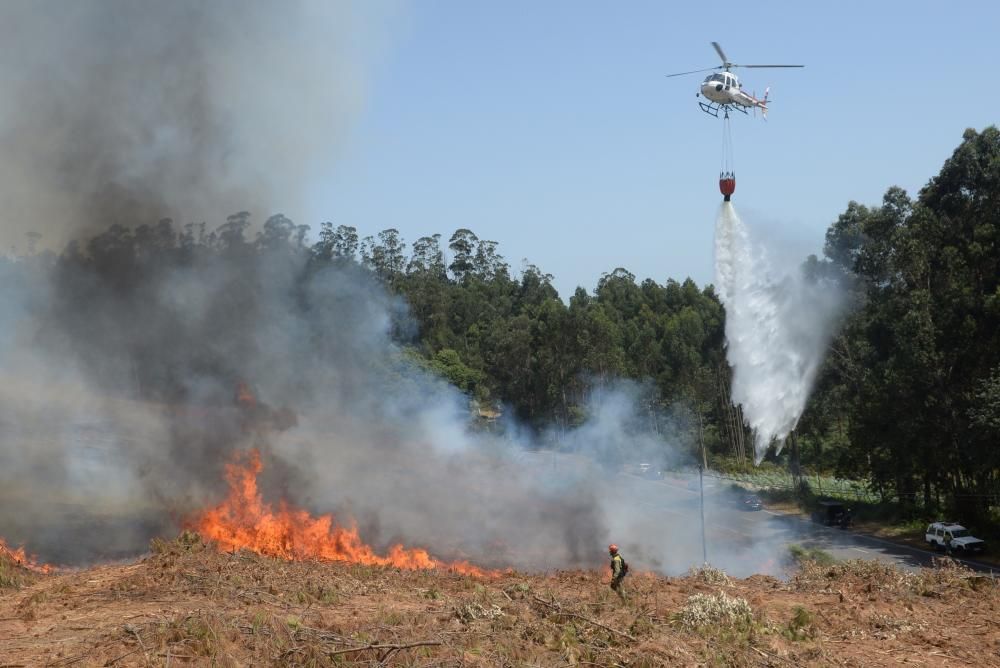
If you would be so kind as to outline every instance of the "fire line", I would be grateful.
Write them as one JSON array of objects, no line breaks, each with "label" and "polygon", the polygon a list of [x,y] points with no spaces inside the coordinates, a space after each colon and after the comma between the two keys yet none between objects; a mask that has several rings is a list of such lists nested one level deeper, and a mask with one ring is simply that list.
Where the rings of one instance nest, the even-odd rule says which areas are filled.
[{"label": "fire line", "polygon": [[49,564],[39,563],[32,555],[28,555],[24,547],[16,548],[9,547],[2,537],[0,540],[0,558],[5,558],[13,562],[24,569],[37,573],[46,574],[54,572],[55,568]]},{"label": "fire line", "polygon": [[289,560],[341,561],[414,570],[437,569],[478,576],[492,576],[496,573],[479,568],[465,561],[445,562],[434,558],[423,548],[406,548],[399,544],[393,545],[383,557],[361,539],[356,526],[341,527],[330,514],[313,517],[305,510],[293,507],[282,500],[276,510],[263,499],[257,487],[257,477],[263,469],[260,453],[256,450],[236,454],[226,466],[226,478],[229,488],[227,496],[222,503],[199,513],[188,524],[223,551],[248,550],[264,555]]}]

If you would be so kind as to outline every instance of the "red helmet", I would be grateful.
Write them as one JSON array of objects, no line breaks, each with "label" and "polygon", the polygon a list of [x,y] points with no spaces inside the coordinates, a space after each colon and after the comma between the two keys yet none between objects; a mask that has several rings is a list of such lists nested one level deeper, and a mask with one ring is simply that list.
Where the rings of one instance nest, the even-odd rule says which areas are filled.
[{"label": "red helmet", "polygon": [[609,544],[608,549],[610,554],[616,554],[618,551],[618,546],[615,544]]}]

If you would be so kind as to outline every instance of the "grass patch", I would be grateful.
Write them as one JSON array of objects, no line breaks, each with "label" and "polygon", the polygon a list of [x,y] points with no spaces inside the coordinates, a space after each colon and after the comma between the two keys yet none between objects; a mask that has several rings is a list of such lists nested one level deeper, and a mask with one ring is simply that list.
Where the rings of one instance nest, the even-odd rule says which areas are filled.
[{"label": "grass patch", "polygon": [[707,565],[697,568],[692,568],[689,572],[689,576],[710,585],[728,585],[732,584],[731,579],[723,570]]},{"label": "grass patch", "polygon": [[18,589],[26,583],[26,579],[23,570],[3,555],[0,555],[0,589]]},{"label": "grass patch", "polygon": [[4,549],[4,545],[2,540],[0,540],[0,589],[19,589],[36,581],[36,578],[32,572],[15,559]]},{"label": "grass patch", "polygon": [[[163,651],[171,647],[175,656],[204,658],[211,659],[214,665],[227,665],[223,655],[231,644],[228,639],[232,634],[227,627],[226,621],[212,614],[199,613],[176,617],[166,622],[150,626],[148,639],[144,641],[147,647]],[[125,625],[126,639],[131,635],[138,640],[143,634],[144,628]]]},{"label": "grass patch", "polygon": [[682,627],[691,630],[701,630],[712,628],[724,627],[737,630],[748,630],[753,624],[753,612],[751,607],[745,599],[738,597],[731,597],[722,592],[712,595],[696,594],[688,598],[684,607],[674,615],[674,621]]},{"label": "grass patch", "polygon": [[795,504],[802,508],[801,500],[797,491],[793,489],[759,489],[754,492],[766,503],[770,505],[779,504]]},{"label": "grass patch", "polygon": [[810,548],[795,544],[788,545],[789,558],[795,565],[801,565],[805,563],[813,563],[822,566],[829,566],[835,564],[836,560],[830,553],[818,548]]},{"label": "grass patch", "polygon": [[802,606],[795,606],[792,616],[783,630],[783,635],[790,640],[794,641],[798,641],[815,638],[818,632],[814,624],[814,615]]},{"label": "grass patch", "polygon": [[15,608],[19,617],[25,621],[34,621],[37,617],[37,608],[48,600],[48,593],[44,591],[36,592],[19,602]]},{"label": "grass patch", "polygon": [[900,520],[893,523],[882,528],[881,533],[887,536],[896,537],[918,537],[923,538],[927,526],[930,522],[921,518],[916,518],[907,520]]}]

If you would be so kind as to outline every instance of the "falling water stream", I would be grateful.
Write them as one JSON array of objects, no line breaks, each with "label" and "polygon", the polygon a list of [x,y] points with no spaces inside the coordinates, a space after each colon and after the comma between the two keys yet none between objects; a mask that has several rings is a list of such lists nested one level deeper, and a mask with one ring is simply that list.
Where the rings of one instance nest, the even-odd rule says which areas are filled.
[{"label": "falling water stream", "polygon": [[763,247],[754,241],[730,202],[723,202],[717,218],[715,249],[717,290],[726,312],[727,359],[733,370],[732,401],[741,405],[754,435],[755,462],[759,463],[772,443],[780,450],[785,438],[796,427],[821,364],[843,301],[839,290],[828,283],[807,280],[800,266],[776,267]]}]

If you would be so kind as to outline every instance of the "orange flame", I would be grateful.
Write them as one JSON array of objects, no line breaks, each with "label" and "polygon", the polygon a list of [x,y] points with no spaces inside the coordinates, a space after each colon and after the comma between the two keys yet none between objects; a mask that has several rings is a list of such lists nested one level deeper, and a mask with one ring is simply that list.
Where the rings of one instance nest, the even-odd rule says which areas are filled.
[{"label": "orange flame", "polygon": [[16,549],[9,547],[2,537],[0,539],[0,558],[5,558],[30,571],[42,574],[47,574],[55,571],[54,567],[48,564],[38,563],[33,555],[28,555],[23,546]]},{"label": "orange flame", "polygon": [[361,540],[356,526],[346,528],[336,524],[332,514],[313,517],[305,510],[290,507],[282,500],[277,511],[263,501],[257,486],[257,477],[263,467],[258,450],[251,450],[226,465],[226,477],[230,492],[219,506],[202,511],[191,523],[202,536],[216,543],[221,551],[245,549],[264,555],[290,560],[344,561],[369,565],[390,566],[409,570],[442,569],[469,575],[484,576],[493,574],[463,561],[443,562],[433,558],[426,550],[420,548],[408,549],[399,544],[392,546],[386,556],[381,556]]}]

